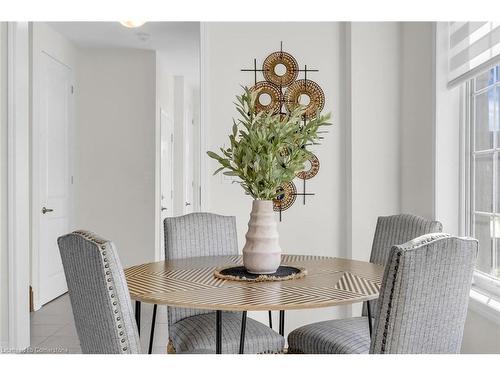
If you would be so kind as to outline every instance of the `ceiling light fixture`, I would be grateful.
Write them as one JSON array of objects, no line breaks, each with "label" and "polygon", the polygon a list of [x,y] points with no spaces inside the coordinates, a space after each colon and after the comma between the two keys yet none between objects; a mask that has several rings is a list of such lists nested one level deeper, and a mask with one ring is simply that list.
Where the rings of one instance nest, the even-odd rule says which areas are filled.
[{"label": "ceiling light fixture", "polygon": [[136,21],[130,20],[126,21],[120,21],[120,24],[125,27],[130,28],[136,28],[140,27],[146,23],[147,22],[140,21],[134,20]]}]

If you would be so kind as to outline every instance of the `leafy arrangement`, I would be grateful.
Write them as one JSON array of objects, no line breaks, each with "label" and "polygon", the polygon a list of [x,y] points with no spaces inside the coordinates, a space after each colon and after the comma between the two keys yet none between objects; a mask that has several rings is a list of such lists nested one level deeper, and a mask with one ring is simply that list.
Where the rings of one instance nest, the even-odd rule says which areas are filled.
[{"label": "leafy arrangement", "polygon": [[305,110],[304,106],[298,106],[286,115],[280,114],[272,114],[264,111],[256,112],[255,105],[258,95],[258,91],[252,91],[245,87],[242,95],[237,97],[236,107],[241,116],[236,122],[233,118],[232,134],[229,136],[230,146],[225,149],[220,147],[221,155],[211,151],[207,152],[208,156],[218,161],[222,166],[215,171],[214,175],[224,170],[225,175],[239,177],[239,182],[245,191],[255,199],[266,200],[276,199],[278,189],[283,183],[292,181],[297,172],[304,170],[304,164],[310,157],[311,153],[307,150],[307,146],[319,144],[318,141],[322,139],[320,127],[331,124],[327,122],[331,114],[320,115],[304,124],[303,117]]}]

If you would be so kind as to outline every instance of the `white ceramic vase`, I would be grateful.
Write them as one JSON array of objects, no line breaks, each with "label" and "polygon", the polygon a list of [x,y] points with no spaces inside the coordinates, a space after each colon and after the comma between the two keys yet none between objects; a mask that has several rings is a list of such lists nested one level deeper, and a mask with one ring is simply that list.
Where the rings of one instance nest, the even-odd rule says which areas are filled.
[{"label": "white ceramic vase", "polygon": [[243,249],[243,262],[245,267],[248,272],[256,274],[270,274],[276,272],[281,262],[281,249],[279,243],[279,237],[275,215],[273,209],[273,202],[269,200],[254,200],[252,206],[245,245]]}]

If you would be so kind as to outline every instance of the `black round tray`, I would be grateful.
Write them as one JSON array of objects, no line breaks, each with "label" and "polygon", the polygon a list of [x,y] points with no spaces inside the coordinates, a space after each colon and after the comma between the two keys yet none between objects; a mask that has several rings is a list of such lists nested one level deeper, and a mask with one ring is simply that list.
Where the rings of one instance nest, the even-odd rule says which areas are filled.
[{"label": "black round tray", "polygon": [[237,281],[279,281],[293,279],[303,277],[306,273],[304,269],[291,266],[284,265],[279,267],[275,273],[269,274],[256,274],[248,272],[244,266],[232,266],[215,271],[215,277]]}]

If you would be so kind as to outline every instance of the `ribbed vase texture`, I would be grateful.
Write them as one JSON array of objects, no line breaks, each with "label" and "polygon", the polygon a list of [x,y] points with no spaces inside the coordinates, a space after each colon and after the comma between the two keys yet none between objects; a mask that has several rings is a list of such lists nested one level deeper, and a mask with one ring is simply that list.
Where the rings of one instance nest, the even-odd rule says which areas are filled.
[{"label": "ribbed vase texture", "polygon": [[248,272],[258,274],[270,274],[276,272],[281,262],[281,249],[279,243],[279,236],[272,201],[260,200],[254,200],[252,206],[245,245],[243,249],[243,263]]}]

